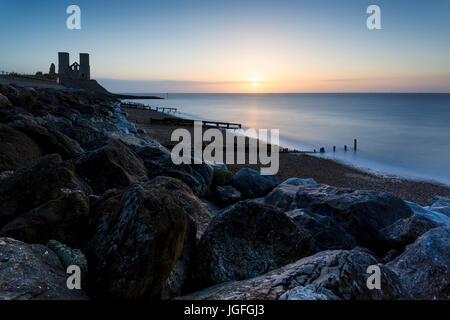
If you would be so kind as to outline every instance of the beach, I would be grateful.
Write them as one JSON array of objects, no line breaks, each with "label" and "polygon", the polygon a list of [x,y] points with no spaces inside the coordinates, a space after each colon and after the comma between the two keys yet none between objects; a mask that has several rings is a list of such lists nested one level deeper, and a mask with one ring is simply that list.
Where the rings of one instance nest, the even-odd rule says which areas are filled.
[{"label": "beach", "polygon": [[[277,176],[278,181],[281,182],[291,177],[306,178],[313,178],[316,182],[337,187],[351,188],[357,190],[372,190],[391,193],[405,200],[427,206],[429,200],[436,195],[450,197],[450,188],[444,185],[433,182],[406,179],[398,176],[384,175],[368,172],[340,162],[311,155],[298,154],[292,153],[280,153],[280,167]],[[158,141],[163,145],[167,147],[173,146],[174,142],[170,141],[171,132],[181,126],[166,125],[158,123],[149,125],[142,122],[148,122],[148,118],[159,119],[167,117],[176,117],[175,114],[157,112],[132,109],[127,108],[128,119],[136,124],[138,128],[146,129],[146,135],[150,138]],[[260,170],[261,165],[243,164],[227,164],[227,167],[234,173],[245,167],[251,168]],[[192,130],[188,125],[185,129]]]}]

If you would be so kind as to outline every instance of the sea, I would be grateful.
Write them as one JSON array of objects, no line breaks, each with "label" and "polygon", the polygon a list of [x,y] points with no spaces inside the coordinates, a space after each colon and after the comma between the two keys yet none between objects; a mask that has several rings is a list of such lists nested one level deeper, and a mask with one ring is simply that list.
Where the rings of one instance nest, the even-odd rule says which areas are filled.
[{"label": "sea", "polygon": [[[281,146],[304,151],[325,148],[325,153],[316,156],[333,159],[367,171],[390,176],[397,176],[417,180],[431,181],[450,186],[450,94],[398,93],[387,93],[271,94],[191,94],[175,93],[171,94],[158,94],[165,100],[133,100],[147,105],[174,107],[178,108],[178,116],[192,119],[240,123],[243,127],[240,133],[245,133],[246,129],[279,129]],[[352,149],[357,138],[357,150]],[[135,95],[151,95],[155,93],[141,94]],[[347,152],[343,149],[347,144]]]}]

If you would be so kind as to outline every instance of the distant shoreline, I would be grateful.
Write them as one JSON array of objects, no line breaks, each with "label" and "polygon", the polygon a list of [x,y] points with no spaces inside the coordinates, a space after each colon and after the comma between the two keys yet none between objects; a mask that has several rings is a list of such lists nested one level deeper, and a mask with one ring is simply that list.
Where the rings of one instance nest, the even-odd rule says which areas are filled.
[{"label": "distant shoreline", "polygon": [[[280,183],[291,177],[306,178],[313,178],[319,183],[358,190],[372,190],[392,193],[403,199],[423,205],[428,205],[428,200],[437,195],[446,197],[450,197],[450,188],[442,184],[430,181],[414,180],[399,176],[391,175],[387,176],[380,173],[371,172],[342,162],[310,155],[305,155],[293,153],[280,153],[280,168],[277,177]],[[137,128],[141,128],[146,130],[146,135],[150,138],[156,140],[170,149],[172,144],[170,138],[172,131],[180,127],[178,126],[159,124],[141,124],[138,119],[146,118],[141,113],[147,111],[141,110],[127,109],[128,116],[128,120],[135,123]],[[226,166],[234,173],[245,167],[251,168],[259,170],[262,165],[254,164],[234,164]],[[165,117],[177,117],[176,115],[153,111],[149,111],[148,116],[156,117],[160,118]]]}]

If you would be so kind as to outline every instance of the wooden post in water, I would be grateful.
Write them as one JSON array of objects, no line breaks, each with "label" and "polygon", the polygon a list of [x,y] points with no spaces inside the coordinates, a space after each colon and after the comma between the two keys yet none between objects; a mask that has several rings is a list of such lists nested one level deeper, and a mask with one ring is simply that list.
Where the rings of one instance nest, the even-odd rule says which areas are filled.
[{"label": "wooden post in water", "polygon": [[358,150],[357,149],[357,139],[354,139],[354,151]]},{"label": "wooden post in water", "polygon": [[337,151],[336,150],[336,146],[333,146],[333,152]]},{"label": "wooden post in water", "polygon": [[347,145],[344,145],[344,151],[347,151]]}]

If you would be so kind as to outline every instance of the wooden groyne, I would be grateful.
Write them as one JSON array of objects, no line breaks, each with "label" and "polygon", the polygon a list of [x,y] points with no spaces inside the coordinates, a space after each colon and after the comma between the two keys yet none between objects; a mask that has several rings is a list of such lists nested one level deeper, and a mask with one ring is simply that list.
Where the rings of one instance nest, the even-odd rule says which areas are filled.
[{"label": "wooden groyne", "polygon": [[143,110],[155,111],[159,112],[163,112],[167,111],[176,113],[177,112],[177,108],[173,107],[153,106],[147,105],[140,103],[126,103],[122,102],[121,105],[123,107],[136,109]]}]

